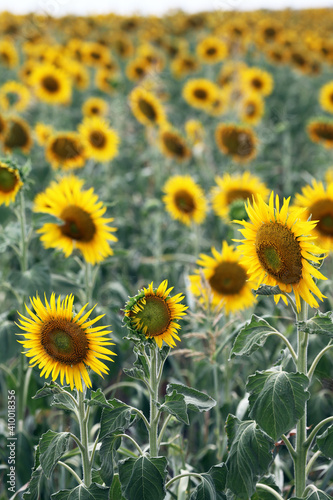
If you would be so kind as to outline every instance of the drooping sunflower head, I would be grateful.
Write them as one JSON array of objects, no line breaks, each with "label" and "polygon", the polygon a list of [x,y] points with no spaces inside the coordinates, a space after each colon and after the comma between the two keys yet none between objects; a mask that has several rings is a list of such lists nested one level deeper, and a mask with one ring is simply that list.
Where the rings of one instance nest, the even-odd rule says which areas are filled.
[{"label": "drooping sunflower head", "polygon": [[36,95],[40,100],[52,105],[69,104],[71,98],[72,90],[70,77],[68,75],[65,71],[50,64],[42,64],[35,67],[31,76],[30,82],[34,89]]},{"label": "drooping sunflower head", "polygon": [[107,346],[114,345],[108,335],[111,331],[107,330],[108,326],[92,326],[105,315],[100,315],[93,319],[89,319],[94,307],[87,312],[85,310],[88,304],[84,305],[77,314],[73,311],[74,296],[69,294],[62,301],[60,295],[57,301],[54,292],[48,301],[45,296],[45,305],[37,295],[30,300],[34,311],[31,311],[26,305],[27,317],[19,313],[20,317],[18,327],[26,333],[17,334],[25,338],[20,342],[26,350],[24,354],[30,359],[31,366],[38,366],[41,371],[40,376],[51,377],[55,381],[59,375],[62,386],[65,378],[71,389],[75,387],[79,391],[83,391],[82,380],[88,388],[92,386],[88,372],[87,367],[100,375],[107,374],[109,369],[100,359],[113,361],[110,356],[115,355]]},{"label": "drooping sunflower head", "polygon": [[57,182],[53,181],[45,191],[37,195],[34,201],[33,211],[49,213],[60,219],[61,223],[45,223],[37,232],[42,234],[41,240],[46,248],[56,248],[62,250],[68,258],[76,248],[80,251],[87,262],[94,264],[101,262],[114,253],[108,242],[118,240],[112,233],[116,232],[116,227],[111,227],[107,224],[113,221],[113,218],[103,218],[106,208],[94,193],[93,189],[82,190],[83,181],[73,175],[64,177]]},{"label": "drooping sunflower head", "polygon": [[327,83],[322,87],[321,88],[319,94],[319,99],[321,107],[326,111],[333,113],[333,81],[331,81]]},{"label": "drooping sunflower head", "polygon": [[166,115],[163,107],[158,98],[151,92],[141,87],[137,87],[130,93],[129,97],[129,101],[131,109],[136,119],[141,123],[146,126],[160,126],[166,123]]},{"label": "drooping sunflower head", "polygon": [[226,58],[228,51],[227,45],[217,36],[208,36],[198,43],[196,48],[196,52],[199,58],[203,63],[208,64],[215,64],[221,61]]},{"label": "drooping sunflower head", "polygon": [[160,130],[159,139],[159,143],[161,151],[166,157],[182,162],[185,161],[191,157],[191,152],[186,143],[186,142],[179,132],[175,130],[171,127],[167,125]]},{"label": "drooping sunflower head", "polygon": [[60,168],[65,170],[83,167],[86,160],[85,149],[79,134],[74,132],[56,132],[50,136],[46,144],[45,155],[47,160],[49,161],[53,168]]},{"label": "drooping sunflower head", "polygon": [[253,92],[249,94],[245,95],[241,101],[240,108],[240,118],[243,122],[251,125],[255,125],[259,123],[264,113],[264,101],[260,94]]},{"label": "drooping sunflower head", "polygon": [[4,204],[7,206],[14,201],[18,192],[23,185],[20,173],[18,169],[13,162],[4,160],[0,160],[0,205]]},{"label": "drooping sunflower head", "polygon": [[195,271],[196,274],[189,276],[190,285],[189,288],[193,295],[200,297],[203,302],[208,305],[210,300],[213,307],[223,307],[227,314],[235,312],[252,306],[256,300],[252,292],[252,285],[249,281],[246,267],[241,262],[241,254],[237,248],[230,246],[225,240],[222,245],[222,251],[218,252],[213,246],[211,255],[200,254],[200,258],[196,263],[201,267]]},{"label": "drooping sunflower head", "polygon": [[10,152],[17,148],[21,149],[22,152],[27,153],[30,151],[33,142],[32,139],[29,125],[26,121],[19,117],[10,117],[6,122],[6,126],[3,135],[2,139],[5,152]]},{"label": "drooping sunflower head", "polygon": [[[312,278],[327,279],[312,265],[321,261],[325,252],[313,243],[314,237],[313,232],[317,221],[302,221],[300,217],[304,209],[288,211],[290,198],[285,199],[281,208],[278,195],[275,199],[272,191],[268,205],[260,196],[246,205],[249,221],[233,221],[244,226],[240,231],[246,239],[240,240],[243,257],[242,262],[245,266],[252,281],[257,281],[257,287],[261,284],[266,284],[272,286],[278,285],[283,293],[294,292],[297,309],[301,308],[301,298],[312,307],[319,307],[314,295],[321,301],[324,297]],[[285,295],[274,295],[276,303],[281,298],[287,303]]]},{"label": "drooping sunflower head", "polygon": [[312,141],[318,143],[322,144],[325,148],[329,149],[333,148],[333,121],[325,119],[320,118],[318,119],[314,119],[309,123],[307,127],[307,131]]},{"label": "drooping sunflower head", "polygon": [[112,160],[118,154],[118,145],[120,141],[119,137],[115,130],[111,128],[105,120],[97,116],[86,117],[83,122],[79,127],[80,136],[85,147],[85,153],[88,158],[103,162]]},{"label": "drooping sunflower head", "polygon": [[188,175],[184,176],[177,175],[170,177],[164,186],[163,190],[165,194],[163,198],[166,208],[172,218],[178,220],[187,225],[193,223],[200,224],[205,220],[207,209],[207,202],[202,188]]},{"label": "drooping sunflower head", "polygon": [[175,346],[175,339],[180,341],[177,331],[181,328],[176,320],[181,319],[186,313],[187,306],[180,303],[185,297],[180,293],[172,297],[169,295],[173,287],[168,288],[168,281],[164,280],[157,289],[153,288],[153,281],[147,288],[143,288],[136,296],[131,298],[125,305],[125,322],[131,331],[135,333],[140,337],[153,338],[160,349],[162,347],[163,341],[171,347]]},{"label": "drooping sunflower head", "polygon": [[249,161],[255,157],[257,153],[256,145],[257,139],[250,127],[236,125],[232,124],[221,123],[216,126],[215,137],[217,145],[221,152],[231,156],[235,161],[244,162]]}]

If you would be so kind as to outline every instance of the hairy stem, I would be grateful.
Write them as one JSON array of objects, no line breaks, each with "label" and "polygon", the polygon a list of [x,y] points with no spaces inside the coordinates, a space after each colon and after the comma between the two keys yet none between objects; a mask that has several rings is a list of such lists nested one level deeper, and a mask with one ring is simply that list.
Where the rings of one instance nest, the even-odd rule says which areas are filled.
[{"label": "hairy stem", "polygon": [[90,486],[92,480],[91,473],[91,466],[89,454],[88,428],[89,409],[86,410],[84,402],[85,393],[78,390],[78,416],[80,431],[80,440],[82,444],[81,453],[82,458],[83,476],[83,480],[84,484],[88,487]]}]

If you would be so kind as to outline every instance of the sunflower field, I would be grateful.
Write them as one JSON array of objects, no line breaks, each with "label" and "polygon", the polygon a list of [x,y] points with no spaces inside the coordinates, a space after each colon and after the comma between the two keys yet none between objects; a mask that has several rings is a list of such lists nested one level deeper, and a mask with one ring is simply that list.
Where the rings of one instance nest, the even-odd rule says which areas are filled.
[{"label": "sunflower field", "polygon": [[333,490],[333,9],[293,10],[284,11],[169,13],[161,17],[104,15],[86,17],[0,14],[0,425],[0,500],[57,500],[333,500]]}]

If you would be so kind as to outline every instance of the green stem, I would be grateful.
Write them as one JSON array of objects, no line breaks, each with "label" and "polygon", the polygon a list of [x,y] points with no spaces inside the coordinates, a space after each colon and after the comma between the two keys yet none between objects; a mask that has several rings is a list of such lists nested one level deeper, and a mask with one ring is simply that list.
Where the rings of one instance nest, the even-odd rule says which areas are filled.
[{"label": "green stem", "polygon": [[202,476],[200,475],[201,474],[188,472],[189,473],[183,473],[176,476],[171,479],[166,483],[165,488],[167,489],[176,481],[184,477],[192,476],[197,478],[201,480],[202,482]]},{"label": "green stem", "polygon": [[296,457],[296,452],[286,435],[284,434],[281,435],[283,441],[285,444],[292,458],[294,459],[295,455]]},{"label": "green stem", "polygon": [[130,436],[124,433],[120,433],[122,434],[117,434],[117,437],[125,437],[131,441],[134,445],[136,449],[137,449],[141,456],[143,455],[143,452],[141,448],[135,440]]},{"label": "green stem", "polygon": [[[220,462],[222,458],[222,451],[221,428],[221,422],[220,405],[220,401],[219,380],[218,373],[219,367],[217,363],[214,363],[213,367],[214,389],[214,394],[216,402],[215,408],[216,418],[216,434],[215,438],[217,441],[217,458]],[[225,390],[230,390],[227,386]]]},{"label": "green stem", "polygon": [[317,452],[315,452],[309,461],[307,465],[306,471],[307,475],[309,474],[312,468],[318,457],[322,455],[322,453],[319,449]]},{"label": "green stem", "polygon": [[136,412],[140,417],[143,421],[145,425],[148,432],[149,434],[150,429],[150,425],[147,419],[143,413],[142,412],[142,411],[134,407],[130,407],[132,411]]},{"label": "green stem", "polygon": [[165,419],[159,434],[158,440],[158,444],[160,447],[162,440],[163,436],[169,422],[172,417],[172,416],[170,413]]},{"label": "green stem", "polygon": [[93,288],[94,284],[93,281],[92,272],[92,268],[91,264],[85,261],[85,284],[86,300],[87,304],[92,302]]},{"label": "green stem", "polygon": [[156,403],[157,403],[158,399],[159,381],[157,376],[158,368],[158,347],[156,346],[150,348],[151,357],[150,370],[150,385],[151,389],[150,400],[150,414],[149,431],[149,435],[150,457],[158,457],[158,411]]},{"label": "green stem", "polygon": [[328,417],[317,424],[311,432],[306,440],[304,444],[306,448],[309,448],[312,442],[312,441],[320,429],[327,424],[331,422],[333,422],[333,416],[329,417]]},{"label": "green stem", "polygon": [[297,356],[292,346],[289,341],[283,334],[276,330],[275,331],[275,332],[270,335],[275,335],[281,338],[289,350],[292,357],[294,361],[295,365],[297,365]]},{"label": "green stem", "polygon": [[257,483],[256,488],[258,488],[266,491],[270,493],[274,496],[279,500],[284,500],[282,496],[275,490],[269,486],[261,483]]},{"label": "green stem", "polygon": [[92,480],[91,473],[91,465],[89,455],[88,425],[89,409],[86,410],[84,402],[85,394],[85,386],[84,388],[84,392],[78,390],[78,418],[80,430],[80,440],[82,444],[81,453],[82,458],[83,474],[83,481],[87,488],[90,486]]},{"label": "green stem", "polygon": [[333,348],[333,344],[330,342],[325,348],[320,351],[312,363],[312,364],[308,372],[308,376],[310,380],[311,380],[317,365],[321,358],[328,350]]},{"label": "green stem", "polygon": [[22,188],[19,193],[19,214],[18,216],[20,224],[21,232],[20,246],[21,256],[20,261],[21,267],[21,271],[23,272],[27,271],[28,267],[27,250],[27,245],[26,224],[25,203],[24,196]]},{"label": "green stem", "polygon": [[65,463],[61,461],[58,461],[59,466],[60,465],[69,471],[75,478],[79,484],[82,484],[82,480],[81,479],[71,467]]}]

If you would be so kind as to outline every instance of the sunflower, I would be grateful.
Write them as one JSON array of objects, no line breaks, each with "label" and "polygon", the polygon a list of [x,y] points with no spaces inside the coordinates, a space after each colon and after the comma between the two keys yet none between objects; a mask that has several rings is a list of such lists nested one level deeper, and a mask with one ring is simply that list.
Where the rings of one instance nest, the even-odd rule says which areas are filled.
[{"label": "sunflower", "polygon": [[3,110],[8,111],[8,110],[13,111],[19,112],[23,111],[27,108],[29,104],[31,99],[31,95],[29,89],[24,85],[16,81],[8,81],[0,87],[0,106]]},{"label": "sunflower", "polygon": [[2,65],[8,68],[12,68],[16,66],[18,64],[19,60],[18,54],[11,40],[3,39],[1,40],[0,41],[0,65]]},{"label": "sunflower", "polygon": [[272,43],[276,42],[279,36],[282,31],[282,27],[281,23],[273,18],[263,18],[258,22],[257,29],[257,39],[260,45],[268,43]]},{"label": "sunflower", "polygon": [[125,305],[125,321],[131,330],[135,332],[139,335],[144,335],[145,337],[154,339],[159,348],[162,348],[163,341],[172,348],[176,345],[174,339],[181,341],[177,333],[181,327],[175,320],[181,319],[186,313],[187,306],[178,303],[184,299],[183,295],[179,293],[173,297],[169,295],[174,287],[167,288],[169,283],[165,280],[154,290],[152,281],[147,288],[143,288],[136,296],[131,298]]},{"label": "sunflower", "polygon": [[45,155],[47,160],[49,161],[53,168],[59,168],[66,169],[79,168],[84,166],[86,158],[83,144],[78,133],[72,132],[58,132],[51,135],[46,143]]},{"label": "sunflower", "polygon": [[82,108],[82,112],[84,116],[92,117],[93,116],[106,116],[108,112],[108,106],[107,102],[103,99],[98,97],[90,97],[83,103]]},{"label": "sunflower", "polygon": [[10,152],[17,148],[21,149],[23,153],[28,153],[32,146],[33,141],[32,140],[29,124],[21,118],[17,117],[13,117],[6,120],[6,126],[2,137],[4,149],[5,152]]},{"label": "sunflower", "polygon": [[94,189],[82,190],[83,180],[72,175],[64,177],[57,182],[53,181],[45,191],[35,196],[33,211],[38,212],[43,212],[51,214],[61,220],[63,224],[47,223],[37,231],[42,234],[41,239],[46,248],[56,248],[62,250],[68,258],[75,248],[79,249],[87,262],[93,264],[99,263],[109,256],[114,254],[109,245],[108,241],[118,241],[112,233],[117,229],[106,225],[114,218],[102,218],[107,209],[94,193]]},{"label": "sunflower", "polygon": [[333,121],[325,119],[315,119],[310,122],[307,127],[307,131],[312,141],[318,143],[322,144],[327,149],[333,148]]},{"label": "sunflower", "polygon": [[261,69],[257,67],[248,68],[241,72],[241,78],[244,89],[253,91],[258,93],[264,96],[270,95],[273,89],[273,79],[270,73]]},{"label": "sunflower", "polygon": [[0,116],[0,140],[2,140],[4,135],[4,133],[6,129],[6,121],[3,115],[1,113]]},{"label": "sunflower", "polygon": [[111,331],[107,330],[108,326],[94,326],[104,315],[100,315],[93,319],[88,319],[94,307],[87,312],[84,311],[88,304],[84,305],[77,314],[73,311],[74,295],[68,295],[62,301],[60,295],[57,300],[53,292],[48,302],[45,296],[45,306],[38,295],[29,300],[34,310],[32,311],[26,306],[27,316],[20,314],[18,327],[26,333],[16,334],[24,337],[23,341],[19,341],[27,351],[23,352],[30,359],[29,364],[43,370],[39,375],[47,378],[51,375],[54,382],[60,374],[60,379],[62,386],[65,378],[73,391],[74,385],[78,391],[83,391],[82,380],[88,388],[92,386],[87,367],[98,373],[103,379],[103,373],[107,374],[109,369],[100,359],[113,361],[110,355],[116,355],[105,346],[115,345],[108,335]]},{"label": "sunflower", "polygon": [[242,61],[226,61],[223,65],[217,77],[217,84],[223,88],[230,85],[238,85],[240,82],[240,78],[241,72],[247,68],[247,65]]},{"label": "sunflower", "polygon": [[114,52],[122,58],[126,58],[131,57],[134,52],[134,49],[133,44],[131,40],[128,36],[121,32],[113,34],[110,38],[110,40],[111,46]]},{"label": "sunflower", "polygon": [[131,109],[135,117],[138,121],[144,125],[148,126],[155,125],[163,125],[166,121],[166,115],[163,107],[158,98],[152,93],[145,89],[141,87],[137,87],[133,89],[129,96],[129,101]]},{"label": "sunflower", "polygon": [[36,95],[40,100],[52,105],[65,104],[70,103],[72,90],[70,77],[68,75],[65,71],[50,64],[37,65],[34,70],[29,81],[33,87]]},{"label": "sunflower", "polygon": [[[196,274],[189,276],[190,285],[188,289],[196,296],[201,296],[203,300],[207,303],[210,291],[212,306],[219,306],[225,309],[226,314],[232,313],[252,306],[256,300],[252,290],[252,284],[248,281],[248,277],[246,268],[241,262],[241,255],[238,248],[235,248],[224,241],[222,245],[222,251],[218,252],[213,246],[211,249],[213,256],[200,254],[200,259],[196,262],[203,269],[195,270]],[[203,283],[202,275],[204,279],[207,283]]]},{"label": "sunflower", "polygon": [[328,182],[326,189],[323,184],[324,183],[313,180],[312,185],[307,185],[302,188],[302,194],[296,193],[294,204],[295,208],[302,208],[305,210],[301,215],[302,220],[307,220],[310,218],[318,223],[317,224],[312,233],[318,238],[318,244],[324,249],[328,251],[333,251],[333,182]]},{"label": "sunflower", "polygon": [[[313,277],[320,279],[326,279],[310,262],[319,263],[322,258],[324,251],[313,243],[313,231],[316,225],[316,221],[303,221],[299,219],[304,209],[295,210],[288,212],[290,198],[284,200],[281,211],[279,197],[276,195],[274,207],[274,193],[272,192],[267,205],[259,195],[252,203],[248,202],[246,209],[250,221],[233,221],[244,226],[240,231],[246,240],[240,240],[243,257],[242,262],[245,266],[252,281],[257,281],[257,286],[264,283],[270,286],[279,286],[282,292],[294,292],[298,312],[301,306],[300,297],[312,307],[319,307],[314,295],[322,301],[324,297],[313,280]],[[274,295],[275,301],[278,302],[281,297],[287,303],[285,295]]]},{"label": "sunflower", "polygon": [[109,127],[108,123],[103,119],[97,116],[86,117],[83,122],[79,127],[79,132],[85,147],[85,151],[86,157],[103,162],[112,160],[118,153],[118,145],[120,141],[119,137],[115,130]]},{"label": "sunflower", "polygon": [[245,219],[246,214],[244,206],[246,200],[251,200],[259,195],[265,200],[268,197],[269,191],[266,186],[258,177],[253,175],[248,170],[242,174],[237,174],[231,175],[227,173],[222,177],[217,176],[215,179],[217,185],[211,189],[212,206],[215,213],[227,222],[235,218],[240,218],[241,216],[236,214],[240,212]]},{"label": "sunflower", "polygon": [[37,122],[34,129],[37,141],[40,146],[45,146],[45,145],[50,137],[54,134],[54,130],[52,126],[51,125],[47,125],[43,123],[39,122]]},{"label": "sunflower", "polygon": [[227,45],[221,40],[216,36],[208,36],[198,43],[196,48],[196,52],[198,57],[203,63],[208,64],[215,64],[221,61],[226,58],[228,51]]},{"label": "sunflower", "polygon": [[191,119],[186,121],[185,125],[185,129],[186,135],[191,144],[195,145],[202,144],[204,141],[205,131],[203,125],[199,120]]},{"label": "sunflower", "polygon": [[107,47],[96,42],[88,42],[83,45],[82,55],[83,57],[83,62],[88,65],[101,67],[110,59],[110,53]]},{"label": "sunflower", "polygon": [[137,82],[142,80],[147,75],[150,70],[150,69],[149,65],[146,59],[138,57],[128,63],[126,67],[126,74],[127,78],[131,81]]},{"label": "sunflower", "polygon": [[241,100],[239,114],[241,120],[246,123],[252,125],[257,125],[260,121],[264,113],[264,101],[260,94],[253,92],[245,95],[243,99]]},{"label": "sunflower", "polygon": [[183,176],[179,175],[176,175],[169,178],[162,189],[165,194],[163,198],[167,210],[172,218],[180,221],[189,226],[191,223],[200,224],[205,220],[207,209],[207,204],[204,193],[201,187],[188,175]]},{"label": "sunflower", "polygon": [[170,65],[171,72],[175,78],[182,78],[186,76],[191,73],[197,72],[199,68],[199,64],[197,60],[193,55],[186,53],[182,53],[175,57],[172,61]]},{"label": "sunflower", "polygon": [[182,136],[178,132],[167,126],[166,126],[160,130],[159,139],[159,143],[161,151],[166,157],[180,161],[185,161],[191,157],[191,152]]},{"label": "sunflower", "polygon": [[73,83],[78,89],[83,90],[87,89],[90,80],[89,73],[87,69],[84,65],[77,61],[71,59],[65,62],[64,68],[70,77]]},{"label": "sunflower", "polygon": [[319,99],[321,107],[326,111],[333,113],[333,81],[330,81],[322,87],[321,88],[319,94]]},{"label": "sunflower", "polygon": [[0,205],[4,203],[7,207],[11,202],[14,202],[17,194],[20,189],[23,185],[20,175],[19,170],[12,165],[4,161],[0,161]]},{"label": "sunflower", "polygon": [[201,109],[205,109],[210,106],[216,97],[218,93],[218,87],[211,81],[207,79],[201,78],[199,79],[191,79],[187,81],[183,88],[183,96],[187,103],[196,108]]},{"label": "sunflower", "polygon": [[250,161],[257,155],[256,146],[257,139],[253,131],[249,128],[245,126],[240,126],[232,124],[219,123],[216,129],[215,134],[216,142],[221,152],[231,156],[235,161],[244,162]]},{"label": "sunflower", "polygon": [[102,91],[110,94],[114,93],[116,86],[117,88],[118,82],[118,78],[117,74],[113,71],[111,71],[103,67],[97,70],[95,76],[95,84],[98,89]]},{"label": "sunflower", "polygon": [[214,98],[211,102],[204,110],[206,112],[210,115],[213,116],[219,116],[223,114],[227,111],[229,92],[223,89],[217,89],[217,92]]}]

